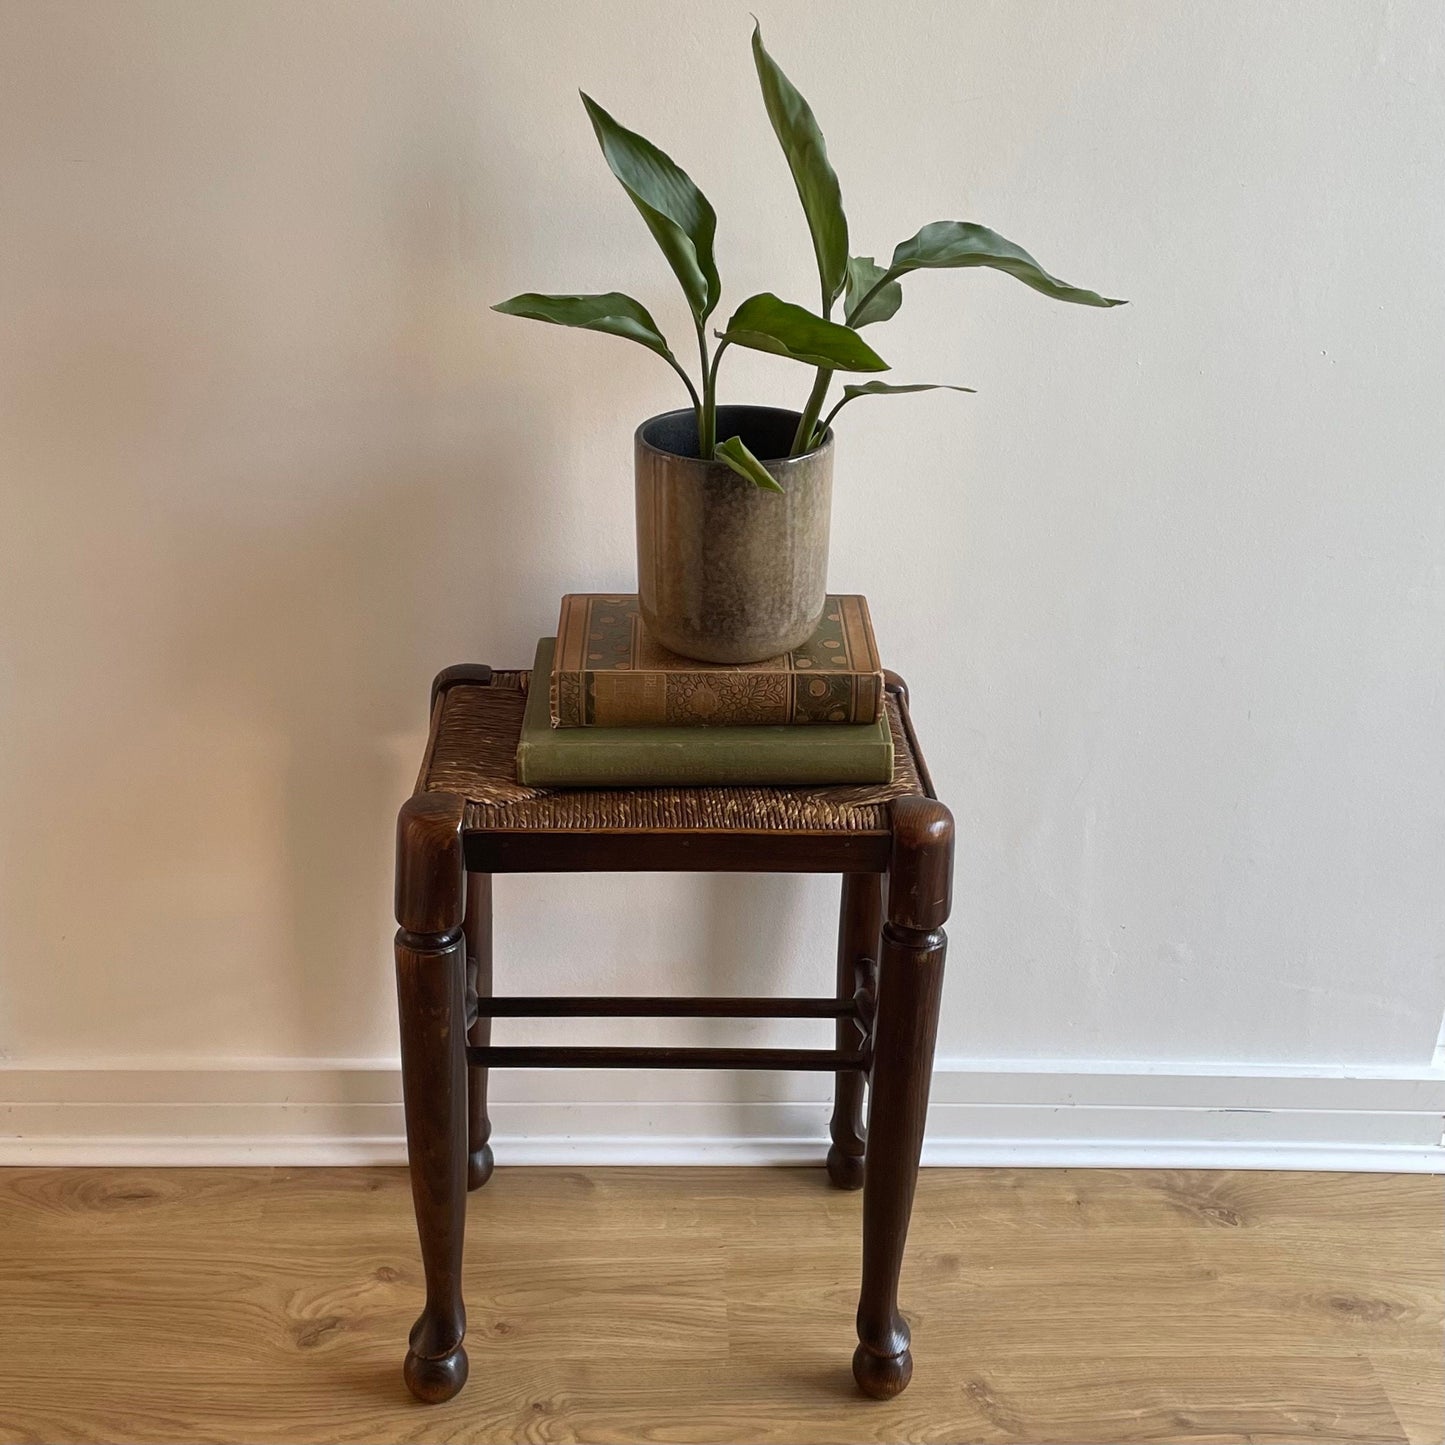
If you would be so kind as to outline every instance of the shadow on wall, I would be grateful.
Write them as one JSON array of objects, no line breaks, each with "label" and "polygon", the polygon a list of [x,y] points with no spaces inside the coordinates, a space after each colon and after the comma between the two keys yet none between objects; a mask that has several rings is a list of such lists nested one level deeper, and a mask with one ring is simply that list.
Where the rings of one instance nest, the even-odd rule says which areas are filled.
[{"label": "shadow on wall", "polygon": [[[384,251],[390,270],[340,284],[315,307],[354,351],[323,357],[303,331],[243,313],[247,297],[276,278],[221,276],[223,261],[186,249],[191,273],[139,253],[66,260],[53,300],[28,337],[14,442],[24,463],[14,594],[27,599],[15,648],[17,705],[5,809],[22,843],[5,866],[7,954],[16,961],[0,1051],[37,1056],[359,1055],[394,1052],[389,953],[392,822],[420,757],[428,679],[447,662],[512,650],[555,605],[557,560],[548,540],[557,507],[549,414],[567,403],[490,364],[492,401],[478,406],[476,321],[459,277],[491,291],[509,239],[486,222],[459,228],[459,195],[479,182],[469,157],[412,173],[397,201],[400,229]],[[461,229],[475,254],[458,256]]]},{"label": "shadow on wall", "polygon": [[[513,384],[507,396],[477,397],[474,374],[450,397],[446,351],[456,344],[456,298],[447,285],[462,178],[439,168],[409,194],[404,208],[408,233],[395,351],[419,369],[380,404],[388,414],[379,446],[369,434],[339,440],[333,474],[314,489],[325,505],[239,532],[227,526],[198,538],[186,593],[212,597],[216,605],[176,638],[174,687],[188,707],[244,710],[257,730],[285,740],[281,883],[295,993],[286,1048],[305,1056],[394,1051],[389,954],[394,817],[420,761],[427,684],[440,667],[461,659],[512,661],[513,639],[535,630],[535,595],[555,593],[555,556],[548,543],[558,499],[545,483],[558,473],[545,441],[558,432],[547,419],[566,399]],[[491,287],[489,265],[500,271],[502,236],[475,238],[481,286]]]},{"label": "shadow on wall", "polygon": [[[524,662],[565,590],[617,586],[632,574],[628,416],[609,415],[601,444],[588,428],[625,397],[639,411],[675,406],[675,381],[646,353],[603,338],[550,338],[485,310],[534,276],[540,215],[513,203],[536,160],[513,117],[531,77],[500,64],[494,88],[474,83],[472,41],[444,47],[405,10],[378,12],[336,44],[335,16],[310,11],[288,23],[285,47],[262,45],[252,15],[200,9],[150,24],[95,11],[59,51],[39,21],[34,43],[50,64],[23,99],[48,125],[27,183],[37,212],[14,270],[19,364],[1,434],[18,480],[0,584],[19,615],[0,775],[3,1000],[0,1053],[48,1060],[391,1056],[396,1051],[390,957],[393,821],[420,759],[427,682],[452,661]],[[681,921],[704,944],[663,980],[727,992],[791,987],[769,967],[798,927],[802,880],[705,879],[713,905]],[[555,986],[546,938],[501,961],[500,985]],[[830,977],[832,940],[806,946],[819,981]],[[578,892],[585,906],[616,907],[609,879]],[[633,968],[620,987],[659,987]]]}]

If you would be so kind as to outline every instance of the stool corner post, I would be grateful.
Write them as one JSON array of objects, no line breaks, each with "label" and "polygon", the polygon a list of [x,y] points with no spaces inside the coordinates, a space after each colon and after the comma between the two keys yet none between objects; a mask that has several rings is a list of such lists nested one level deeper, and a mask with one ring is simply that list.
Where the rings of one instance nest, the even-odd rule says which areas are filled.
[{"label": "stool corner post", "polygon": [[857,1323],[859,1344],[852,1363],[855,1379],[865,1394],[887,1399],[906,1389],[913,1370],[910,1329],[898,1306],[898,1288],[923,1141],[940,1008],[946,943],[943,927],[950,911],[954,824],[948,808],[931,797],[909,795],[892,802],[893,844],[879,970],[864,1181],[864,1253]]},{"label": "stool corner post", "polygon": [[449,934],[462,926],[465,901],[465,873],[460,829],[466,801],[453,793],[416,793],[401,806],[397,823],[395,895],[395,914],[398,925],[406,933],[418,935]]},{"label": "stool corner post", "polygon": [[405,1381],[416,1398],[431,1404],[453,1397],[465,1384],[468,1360],[462,1343],[466,1326],[461,1279],[468,1159],[468,1118],[465,1037],[466,950],[463,923],[466,884],[461,842],[462,798],[442,793],[418,793],[402,806],[397,825],[396,962],[404,1109],[413,1199],[426,1284],[426,1304],[412,1331],[404,1369]]},{"label": "stool corner post", "polygon": [[909,794],[890,803],[893,840],[889,877],[889,922],[896,927],[923,933],[939,931],[951,912],[955,824],[949,808],[935,798]]}]

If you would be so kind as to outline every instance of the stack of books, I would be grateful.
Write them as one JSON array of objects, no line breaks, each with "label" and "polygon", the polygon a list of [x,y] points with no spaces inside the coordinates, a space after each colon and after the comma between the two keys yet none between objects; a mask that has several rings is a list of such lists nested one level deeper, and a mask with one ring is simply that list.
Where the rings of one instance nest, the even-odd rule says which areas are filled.
[{"label": "stack of books", "polygon": [[552,787],[857,784],[886,782],[892,778],[893,744],[884,702],[883,674],[864,597],[828,596],[817,633],[795,651],[766,661],[737,666],[705,663],[667,652],[648,636],[634,595],[583,594],[564,597],[557,635],[538,642],[517,756],[518,780],[525,785]]}]

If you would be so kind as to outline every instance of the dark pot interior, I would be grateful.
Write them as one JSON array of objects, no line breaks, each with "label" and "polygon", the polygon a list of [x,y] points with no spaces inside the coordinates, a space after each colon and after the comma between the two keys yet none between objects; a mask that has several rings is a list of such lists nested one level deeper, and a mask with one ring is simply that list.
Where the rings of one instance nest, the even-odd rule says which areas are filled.
[{"label": "dark pot interior", "polygon": [[[739,435],[752,454],[763,462],[787,458],[801,414],[791,410],[761,406],[739,405],[719,405],[716,412],[717,438],[721,441]],[[655,450],[687,458],[698,458],[697,420],[695,411],[689,408],[659,415],[641,427],[641,439]]]}]

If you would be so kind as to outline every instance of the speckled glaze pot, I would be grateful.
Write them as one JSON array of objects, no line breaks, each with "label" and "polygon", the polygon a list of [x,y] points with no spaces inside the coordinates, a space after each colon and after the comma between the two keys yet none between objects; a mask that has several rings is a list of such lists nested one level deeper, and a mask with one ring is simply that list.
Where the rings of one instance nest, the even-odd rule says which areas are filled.
[{"label": "speckled glaze pot", "polygon": [[720,462],[698,459],[696,418],[691,408],[659,415],[640,425],[634,437],[639,607],[648,630],[665,647],[684,656],[719,663],[748,663],[774,657],[803,643],[817,627],[825,602],[831,496],[833,437],[831,430],[817,449],[795,459],[787,455],[799,418],[795,411],[755,406],[718,406],[717,438],[740,437],[783,489],[781,494],[760,489]]}]

